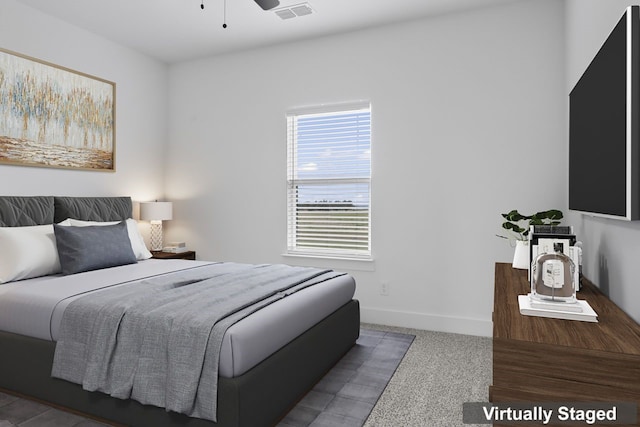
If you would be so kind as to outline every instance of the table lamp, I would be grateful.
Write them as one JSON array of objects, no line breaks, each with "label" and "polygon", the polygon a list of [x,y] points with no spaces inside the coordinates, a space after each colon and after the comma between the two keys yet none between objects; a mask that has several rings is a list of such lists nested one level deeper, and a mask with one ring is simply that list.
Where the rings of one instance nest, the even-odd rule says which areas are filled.
[{"label": "table lamp", "polygon": [[151,225],[150,235],[151,251],[161,251],[163,247],[163,243],[162,220],[172,220],[172,202],[156,202],[144,202],[140,203],[140,219],[150,221]]}]

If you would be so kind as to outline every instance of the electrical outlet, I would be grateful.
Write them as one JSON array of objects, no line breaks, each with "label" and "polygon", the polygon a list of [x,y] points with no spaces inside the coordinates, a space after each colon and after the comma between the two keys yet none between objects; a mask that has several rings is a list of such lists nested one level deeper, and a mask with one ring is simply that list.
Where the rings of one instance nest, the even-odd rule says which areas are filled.
[{"label": "electrical outlet", "polygon": [[387,282],[381,282],[381,285],[380,292],[382,296],[388,296],[389,294],[389,283]]}]

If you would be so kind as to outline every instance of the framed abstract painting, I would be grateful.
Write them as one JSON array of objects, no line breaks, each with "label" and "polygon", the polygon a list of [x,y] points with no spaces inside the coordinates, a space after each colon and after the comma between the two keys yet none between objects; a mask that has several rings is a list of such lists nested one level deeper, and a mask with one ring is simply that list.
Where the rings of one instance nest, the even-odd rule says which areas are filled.
[{"label": "framed abstract painting", "polygon": [[115,83],[0,48],[0,164],[6,164],[103,171],[115,171]]}]

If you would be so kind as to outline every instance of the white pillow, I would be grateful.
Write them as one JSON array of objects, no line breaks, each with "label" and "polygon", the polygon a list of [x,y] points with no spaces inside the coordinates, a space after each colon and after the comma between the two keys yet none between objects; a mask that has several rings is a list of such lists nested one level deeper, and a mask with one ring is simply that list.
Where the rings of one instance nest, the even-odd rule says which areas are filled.
[{"label": "white pillow", "polygon": [[[137,226],[137,222],[134,219],[130,218],[126,220],[127,229],[133,252],[137,260],[143,260],[151,258],[152,255],[147,248]],[[62,225],[81,226],[96,226],[113,225],[118,223],[121,221],[104,222],[86,221],[69,218],[58,224]]]},{"label": "white pillow", "polygon": [[36,277],[59,273],[61,269],[55,240],[53,224],[36,226],[14,227],[0,227],[0,279],[0,283],[6,283],[11,281]]}]

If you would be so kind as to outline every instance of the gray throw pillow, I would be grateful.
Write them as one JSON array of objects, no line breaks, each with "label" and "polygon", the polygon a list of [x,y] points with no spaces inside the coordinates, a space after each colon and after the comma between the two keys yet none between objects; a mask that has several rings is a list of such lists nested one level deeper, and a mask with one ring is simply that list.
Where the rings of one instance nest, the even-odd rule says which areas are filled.
[{"label": "gray throw pillow", "polygon": [[61,268],[64,275],[128,264],[136,263],[137,261],[129,239],[126,222],[106,226],[87,226],[83,227],[65,226],[54,224],[54,231]]}]

